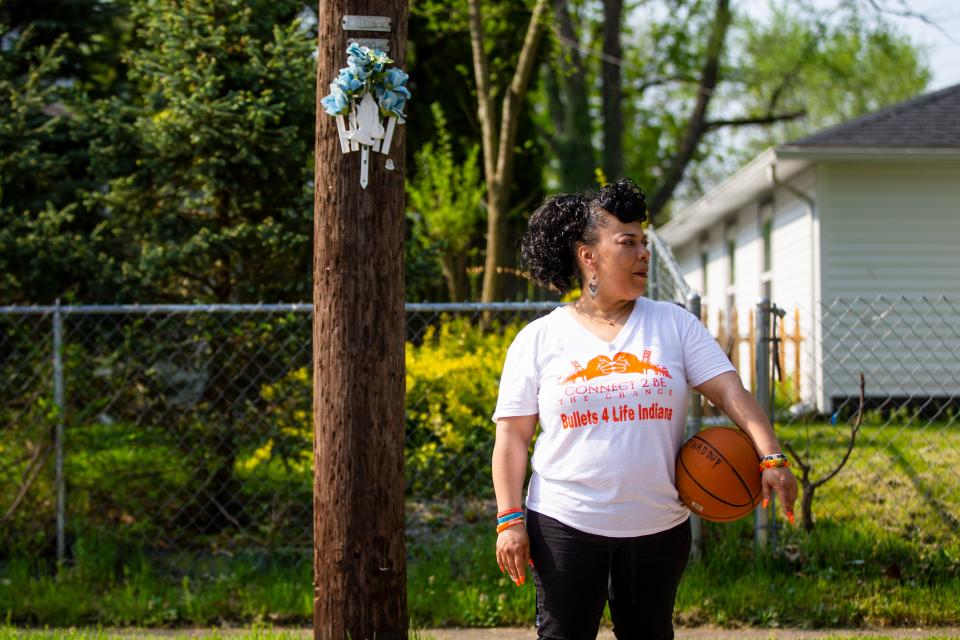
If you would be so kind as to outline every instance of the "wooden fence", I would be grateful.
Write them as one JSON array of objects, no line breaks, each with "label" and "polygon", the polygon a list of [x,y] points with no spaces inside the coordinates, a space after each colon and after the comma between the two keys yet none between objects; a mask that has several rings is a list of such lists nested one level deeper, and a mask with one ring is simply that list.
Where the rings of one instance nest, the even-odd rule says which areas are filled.
[{"label": "wooden fence", "polygon": [[[723,310],[718,311],[718,331],[716,338],[738,372],[743,376],[744,371],[752,372],[756,356],[755,313],[752,307],[748,313],[747,332],[744,336],[739,330],[740,324],[737,310],[735,306],[730,312],[729,322],[725,319]],[[795,308],[792,317],[792,332],[787,332],[785,318],[778,318],[777,335],[777,351],[778,365],[783,376],[790,376],[794,399],[800,399],[801,365],[801,346],[804,339],[801,329],[799,308]],[[789,372],[786,368],[786,343],[792,343],[792,366]],[[749,356],[745,362],[741,360],[741,347],[743,343],[747,343]],[[708,311],[705,304],[702,308],[702,321],[707,325]],[[754,375],[750,375],[751,391],[755,391]]]}]

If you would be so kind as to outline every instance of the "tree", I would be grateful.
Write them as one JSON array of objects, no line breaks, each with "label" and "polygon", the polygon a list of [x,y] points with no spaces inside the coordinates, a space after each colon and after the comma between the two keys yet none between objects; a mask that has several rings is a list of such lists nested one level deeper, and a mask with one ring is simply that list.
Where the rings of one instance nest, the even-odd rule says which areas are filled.
[{"label": "tree", "polygon": [[[416,84],[418,95],[429,96],[429,100],[414,100],[409,104],[408,135],[409,144],[407,159],[412,163],[419,147],[434,139],[433,122],[430,106],[435,101],[442,106],[450,133],[454,157],[459,164],[466,161],[466,151],[482,141],[482,128],[478,117],[476,79],[472,63],[473,51],[470,31],[468,3],[461,0],[420,0],[411,6],[410,36],[408,40],[411,82]],[[533,115],[528,96],[518,113],[510,182],[505,185],[507,192],[507,209],[502,221],[505,249],[498,267],[500,299],[528,296],[528,281],[517,275],[519,252],[508,250],[517,236],[527,226],[524,214],[533,202],[543,194],[543,168],[547,153],[532,121]],[[530,5],[509,0],[483,0],[483,29],[489,79],[489,92],[495,105],[499,104],[513,80],[530,21]],[[467,261],[471,274],[483,275],[486,220],[482,218],[471,237],[480,242],[471,245]],[[486,216],[487,204],[485,200],[482,211]]]},{"label": "tree", "polygon": [[[320,108],[328,86],[346,62],[347,35],[341,24],[344,15],[368,15],[390,17],[389,53],[398,68],[404,68],[408,10],[406,1],[378,0],[323,0],[319,8],[314,233],[314,323],[313,327],[314,415],[314,637],[318,639],[407,638],[405,541],[404,536],[404,303],[403,274],[404,180],[404,127],[396,127],[390,154],[397,166],[388,171],[381,154],[371,153],[369,185],[360,189],[360,153],[341,153],[335,121]],[[373,64],[360,63],[363,77],[373,72]]]},{"label": "tree", "polygon": [[461,164],[456,161],[453,151],[451,137],[446,125],[446,119],[439,103],[433,103],[433,113],[437,139],[424,145],[416,154],[417,171],[414,179],[406,185],[414,215],[419,216],[425,228],[425,236],[438,248],[441,267],[451,301],[461,301],[469,298],[465,271],[469,250],[474,240],[474,229],[481,216],[481,208],[484,192],[478,161],[478,146],[474,145],[467,153],[466,160]]},{"label": "tree", "polygon": [[[654,219],[661,224],[669,214],[669,204],[679,193],[685,198],[695,197],[710,182],[729,172],[764,145],[775,144],[914,95],[924,87],[929,76],[916,50],[877,15],[864,14],[856,3],[846,3],[827,13],[815,11],[803,3],[773,5],[769,18],[753,19],[724,0],[645,3],[640,11],[627,12],[621,33],[628,33],[630,45],[619,56],[612,27],[619,9],[617,0],[603,0],[604,24],[597,24],[598,10],[583,10],[587,24],[557,39],[564,49],[589,53],[585,84],[593,93],[590,120],[603,121],[604,170],[610,178],[617,165],[617,118],[622,116],[622,170],[647,187]],[[548,137],[562,142],[569,133],[542,117],[539,121]],[[618,88],[622,89],[620,107],[616,107]],[[561,82],[574,83],[570,76],[560,76]],[[561,155],[560,164],[576,162]],[[561,165],[559,182],[563,183],[564,169]]]},{"label": "tree", "polygon": [[91,102],[88,118],[97,136],[91,143],[92,165],[105,189],[87,195],[104,213],[96,231],[109,241],[108,258],[136,284],[139,299],[226,303],[264,300],[301,299],[309,290],[309,237],[310,143],[313,133],[313,99],[304,88],[313,72],[311,36],[296,18],[302,6],[295,0],[266,1],[156,0],[135,4],[131,16],[143,48],[125,51],[130,80],[138,97],[134,101],[118,97]]},{"label": "tree", "polygon": [[596,166],[596,155],[593,145],[593,126],[590,112],[587,67],[578,46],[577,30],[568,0],[553,0],[554,29],[550,49],[551,57],[542,65],[543,69],[547,108],[555,135],[548,138],[559,166],[559,190],[572,191],[584,188],[593,183]]},{"label": "tree", "polygon": [[603,0],[604,13],[603,36],[602,85],[603,132],[603,172],[611,180],[615,180],[623,174],[623,143],[622,83],[621,68],[617,61],[623,57],[620,37],[622,26],[623,0]]},{"label": "tree", "polygon": [[35,43],[33,31],[29,28],[15,35],[5,30],[2,37],[10,46],[0,58],[0,298],[7,303],[50,303],[72,287],[81,287],[96,276],[96,255],[89,239],[90,226],[82,217],[82,204],[75,202],[76,190],[82,186],[83,172],[77,169],[83,158],[72,141],[76,124],[62,100],[69,91],[57,84],[63,59],[64,37],[47,46]]},{"label": "tree", "polygon": [[478,104],[477,113],[481,128],[481,136],[487,194],[487,232],[485,265],[481,300],[485,302],[499,300],[501,293],[499,268],[503,265],[506,235],[506,222],[513,169],[514,149],[520,112],[532,72],[541,35],[541,23],[547,4],[546,0],[536,1],[510,85],[503,96],[499,123],[494,120],[494,103],[484,31],[484,19],[479,0],[468,0],[471,43]]}]

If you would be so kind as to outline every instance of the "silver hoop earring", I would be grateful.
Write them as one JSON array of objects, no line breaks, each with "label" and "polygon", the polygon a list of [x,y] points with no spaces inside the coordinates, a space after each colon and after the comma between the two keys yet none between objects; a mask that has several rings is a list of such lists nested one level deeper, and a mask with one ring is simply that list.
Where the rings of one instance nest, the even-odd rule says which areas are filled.
[{"label": "silver hoop earring", "polygon": [[594,272],[588,284],[588,288],[591,298],[596,298],[599,288],[597,277],[596,273]]}]

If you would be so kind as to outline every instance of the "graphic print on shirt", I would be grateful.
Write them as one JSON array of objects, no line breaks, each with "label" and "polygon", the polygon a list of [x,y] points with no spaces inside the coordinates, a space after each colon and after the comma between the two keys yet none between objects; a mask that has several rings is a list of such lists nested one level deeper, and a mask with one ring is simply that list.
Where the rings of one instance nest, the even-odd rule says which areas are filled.
[{"label": "graphic print on shirt", "polygon": [[571,362],[576,371],[562,382],[566,383],[589,380],[614,373],[642,373],[653,372],[671,379],[667,368],[650,362],[651,350],[644,350],[642,359],[638,358],[633,354],[626,352],[618,352],[612,359],[604,355],[600,355],[591,359],[585,369],[576,361]]},{"label": "graphic print on shirt", "polygon": [[[672,420],[673,409],[658,402],[653,398],[673,395],[672,377],[666,366],[651,362],[651,349],[645,349],[640,358],[629,352],[619,352],[612,357],[601,355],[591,358],[585,368],[577,361],[572,361],[573,373],[559,379],[559,385],[563,386],[563,396],[560,400],[560,406],[577,405],[559,414],[563,430],[605,424],[620,424],[651,420]],[[634,374],[627,377],[620,375],[616,380],[602,381],[596,379],[617,374]],[[594,409],[589,406],[593,398],[602,406]]]}]

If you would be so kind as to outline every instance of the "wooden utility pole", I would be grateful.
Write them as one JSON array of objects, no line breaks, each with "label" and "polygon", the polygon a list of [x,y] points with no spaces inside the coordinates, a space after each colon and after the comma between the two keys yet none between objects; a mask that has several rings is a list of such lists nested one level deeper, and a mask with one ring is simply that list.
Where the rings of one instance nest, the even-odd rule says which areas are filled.
[{"label": "wooden utility pole", "polygon": [[[348,38],[387,38],[393,66],[404,68],[408,10],[407,0],[321,0],[319,4],[314,234],[314,322],[313,326],[314,416],[314,637],[318,640],[390,640],[407,638],[403,449],[404,431],[404,292],[402,255],[404,220],[404,127],[397,125],[389,157],[394,168],[387,169],[387,156],[371,152],[367,189],[360,188],[360,152],[342,154],[336,124],[318,105],[341,67],[346,67]],[[390,32],[344,31],[344,16],[389,17]]]}]

